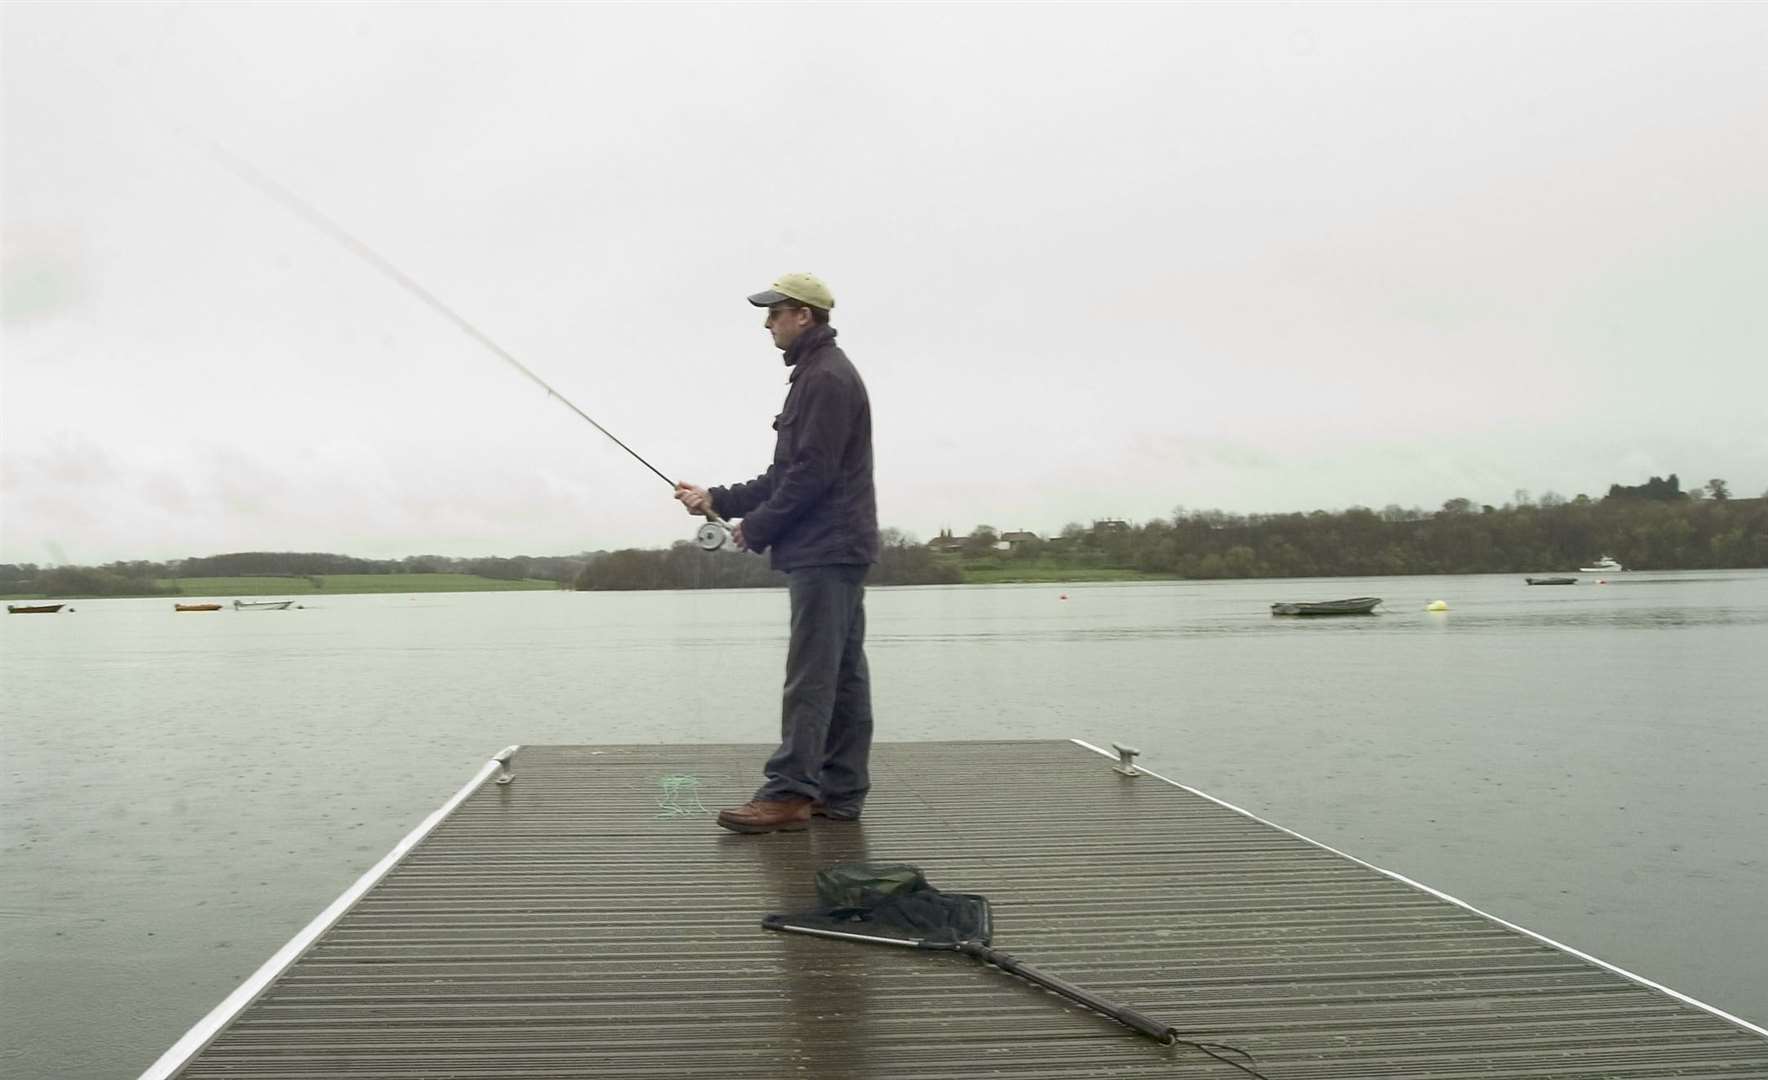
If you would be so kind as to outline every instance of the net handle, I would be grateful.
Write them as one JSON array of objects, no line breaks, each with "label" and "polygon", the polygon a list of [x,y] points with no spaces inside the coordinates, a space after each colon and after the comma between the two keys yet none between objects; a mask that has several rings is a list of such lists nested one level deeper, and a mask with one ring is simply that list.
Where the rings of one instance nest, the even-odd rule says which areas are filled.
[{"label": "net handle", "polygon": [[1171,1045],[1176,1041],[1177,1033],[1171,1026],[1149,1017],[1133,1009],[1108,1000],[1058,977],[1048,974],[1018,960],[1010,954],[981,943],[972,941],[959,944],[956,950],[981,960],[1087,1007],[1163,1044]]}]

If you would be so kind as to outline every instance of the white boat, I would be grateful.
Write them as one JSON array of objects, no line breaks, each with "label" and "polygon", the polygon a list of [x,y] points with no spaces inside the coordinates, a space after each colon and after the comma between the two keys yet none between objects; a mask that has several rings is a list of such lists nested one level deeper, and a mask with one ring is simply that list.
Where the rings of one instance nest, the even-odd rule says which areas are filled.
[{"label": "white boat", "polygon": [[234,600],[233,604],[234,610],[287,610],[292,604],[293,600],[267,601],[244,601]]},{"label": "white boat", "polygon": [[1579,568],[1581,573],[1623,572],[1625,568],[1610,555],[1605,554],[1596,562],[1592,565]]}]

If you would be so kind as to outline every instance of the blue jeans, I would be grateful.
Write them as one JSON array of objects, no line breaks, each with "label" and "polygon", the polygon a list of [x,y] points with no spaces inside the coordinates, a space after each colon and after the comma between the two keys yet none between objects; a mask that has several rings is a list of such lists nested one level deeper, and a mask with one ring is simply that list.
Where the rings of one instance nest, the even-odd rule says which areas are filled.
[{"label": "blue jeans", "polygon": [[869,568],[861,564],[801,567],[788,573],[790,632],[782,706],[782,743],[765,765],[766,782],[755,795],[763,800],[802,797],[823,800],[833,816],[857,816],[870,786],[868,762],[873,730],[868,667],[864,652],[865,624],[863,581]]}]

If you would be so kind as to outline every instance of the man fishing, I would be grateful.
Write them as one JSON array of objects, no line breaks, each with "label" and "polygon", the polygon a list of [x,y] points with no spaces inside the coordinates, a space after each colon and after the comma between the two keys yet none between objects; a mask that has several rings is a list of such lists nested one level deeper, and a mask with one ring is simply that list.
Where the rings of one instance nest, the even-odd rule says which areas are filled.
[{"label": "man fishing", "polygon": [[782,707],[782,741],[764,767],[765,782],[746,805],[719,812],[718,825],[744,834],[804,829],[814,814],[837,820],[857,820],[870,787],[868,763],[873,727],[868,670],[865,654],[864,576],[881,551],[874,489],[869,398],[862,378],[839,346],[829,320],[834,301],[828,287],[812,275],[792,272],[748,300],[767,311],[764,324],[791,371],[789,391],[773,426],[778,433],[771,466],[751,481],[708,489],[680,482],[674,495],[690,513],[739,520],[732,537],[741,548],[768,553],[773,567],[788,574],[790,629]]}]

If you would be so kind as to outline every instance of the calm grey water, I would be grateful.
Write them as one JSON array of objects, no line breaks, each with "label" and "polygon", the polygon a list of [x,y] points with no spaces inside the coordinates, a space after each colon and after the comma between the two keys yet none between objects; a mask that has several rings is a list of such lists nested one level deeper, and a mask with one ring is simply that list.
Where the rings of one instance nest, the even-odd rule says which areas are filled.
[{"label": "calm grey water", "polygon": [[[1136,743],[1151,766],[1290,827],[1757,1022],[1768,1021],[1768,856],[1768,571],[1616,575],[1608,585],[1528,589],[1516,576],[874,589],[867,598],[880,739],[1080,737]],[[474,772],[488,755],[508,743],[762,741],[776,735],[785,602],[783,591],[630,594],[520,593],[329,597],[288,612],[173,614],[169,600],[76,601],[74,615],[0,618],[5,784],[0,800],[1,1072],[12,1078],[134,1076]],[[1367,620],[1273,620],[1271,600],[1383,595],[1387,614]]]}]

